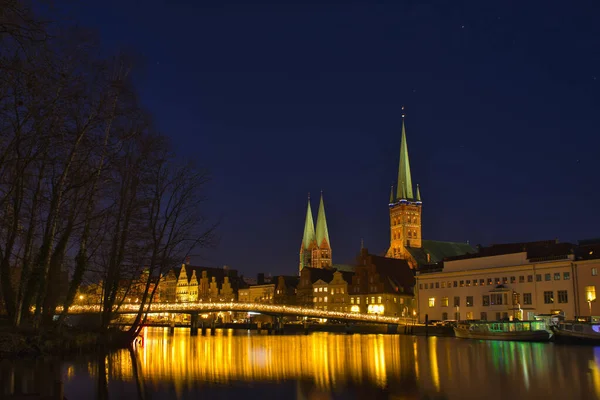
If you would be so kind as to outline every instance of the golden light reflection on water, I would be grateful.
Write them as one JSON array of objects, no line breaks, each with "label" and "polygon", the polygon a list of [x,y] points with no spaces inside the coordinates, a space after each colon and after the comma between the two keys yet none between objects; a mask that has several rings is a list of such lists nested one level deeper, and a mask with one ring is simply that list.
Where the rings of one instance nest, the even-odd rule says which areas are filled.
[{"label": "golden light reflection on water", "polygon": [[[226,385],[234,382],[273,383],[288,381],[304,382],[324,392],[346,390],[350,387],[378,388],[400,398],[418,398],[424,395],[439,395],[449,399],[504,399],[513,395],[514,399],[549,396],[555,398],[600,398],[600,348],[558,346],[551,344],[472,341],[451,338],[419,337],[391,335],[348,335],[316,333],[310,335],[278,336],[236,333],[219,330],[215,336],[190,337],[187,329],[176,330],[175,335],[169,337],[164,329],[156,328],[144,333],[144,345],[136,348],[133,361],[128,350],[110,354],[106,361],[108,381],[139,381],[152,390],[158,390],[167,383],[179,397],[184,392],[191,392],[206,384]],[[98,375],[98,365],[92,362],[86,366],[91,375]],[[70,366],[67,379],[75,379],[77,375]],[[138,367],[135,375],[132,361]]]},{"label": "golden light reflection on water", "polygon": [[[232,331],[225,331],[213,337],[190,337],[187,332],[181,331],[171,337],[152,333],[147,336],[142,347],[138,349],[137,353],[142,371],[147,378],[164,378],[176,381],[192,378],[217,383],[227,383],[231,381],[256,381],[311,380],[319,387],[328,388],[347,384],[349,380],[360,384],[364,379],[381,387],[387,386],[388,366],[394,360],[401,359],[400,343],[396,336],[384,335],[338,335],[323,333],[318,333],[307,336],[232,335]],[[123,367],[123,374],[128,376],[127,361],[121,363]]]}]

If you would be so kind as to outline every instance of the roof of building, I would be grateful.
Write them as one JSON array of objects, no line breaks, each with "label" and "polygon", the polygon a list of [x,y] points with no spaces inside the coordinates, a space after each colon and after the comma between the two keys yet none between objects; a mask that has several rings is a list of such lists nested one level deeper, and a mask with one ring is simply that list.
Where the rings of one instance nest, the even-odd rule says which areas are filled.
[{"label": "roof of building", "polygon": [[[237,289],[243,285],[242,279],[238,275],[238,271],[233,269],[225,268],[221,268],[198,266],[185,265],[186,273],[188,281],[189,282],[192,276],[195,271],[197,280],[200,281],[203,271],[206,271],[210,281],[214,276],[220,287],[223,282],[225,276],[229,277],[229,280],[233,289]],[[180,275],[182,267],[176,267],[172,269],[178,279]]]},{"label": "roof of building", "polygon": [[[464,242],[448,242],[428,240],[422,240],[422,248],[407,247],[407,250],[416,261],[419,266],[439,263],[445,259],[460,257],[470,253],[475,255],[478,251],[469,244]],[[428,259],[427,254],[430,258]]]},{"label": "roof of building", "polygon": [[526,252],[527,254],[527,259],[531,259],[555,257],[560,257],[573,253],[575,245],[568,243],[560,243],[556,240],[542,240],[544,241],[523,242],[513,243],[495,244],[486,247],[478,246],[478,251],[470,254],[465,254],[452,257],[447,257],[444,261],[451,261],[474,258],[487,257]]},{"label": "roof of building", "polygon": [[413,293],[413,289],[415,284],[415,278],[412,270],[406,260],[383,257],[371,254],[367,254],[384,284],[384,291],[394,293],[400,292],[409,293]]},{"label": "roof of building", "polygon": [[303,235],[302,246],[303,249],[308,249],[313,241],[316,239],[315,233],[315,229],[314,225],[312,212],[310,204],[310,197],[309,195],[306,215],[304,231]]},{"label": "roof of building", "polygon": [[317,244],[320,248],[323,244],[323,241],[325,241],[328,247],[331,247],[329,237],[327,224],[324,206],[323,195],[321,191],[320,203],[318,211],[316,229],[316,238]]},{"label": "roof of building", "polygon": [[289,287],[297,287],[300,279],[298,276],[288,276],[282,275],[278,277],[278,279],[279,281],[279,278],[283,278],[284,281],[286,286]]},{"label": "roof of building", "polygon": [[311,283],[314,283],[320,279],[326,282],[332,282],[334,270],[329,268],[322,268],[306,267],[302,269],[302,271],[307,270],[308,273],[309,271]]},{"label": "roof of building", "polygon": [[354,265],[344,264],[334,264],[333,263],[332,268],[343,272],[349,272],[353,273],[355,269],[355,267]]},{"label": "roof of building", "polygon": [[404,115],[403,114],[402,123],[401,143],[400,150],[400,155],[396,199],[398,200],[403,199],[407,199],[411,200],[414,199],[413,194],[412,180],[408,152],[404,119]]},{"label": "roof of building", "polygon": [[579,245],[575,249],[575,257],[579,260],[596,259],[600,258],[600,239],[588,239],[584,240],[578,240]]}]

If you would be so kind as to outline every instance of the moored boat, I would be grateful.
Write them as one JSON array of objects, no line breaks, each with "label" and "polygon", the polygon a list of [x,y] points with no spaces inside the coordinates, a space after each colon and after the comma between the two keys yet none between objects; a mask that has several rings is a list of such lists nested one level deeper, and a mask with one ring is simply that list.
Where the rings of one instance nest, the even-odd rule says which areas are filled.
[{"label": "moored boat", "polygon": [[600,323],[596,322],[564,321],[552,327],[557,342],[563,342],[600,345]]},{"label": "moored boat", "polygon": [[454,328],[455,336],[459,338],[481,340],[522,341],[548,341],[553,337],[553,332],[547,328],[543,321],[513,321],[509,322],[497,321],[469,321],[460,323]]}]

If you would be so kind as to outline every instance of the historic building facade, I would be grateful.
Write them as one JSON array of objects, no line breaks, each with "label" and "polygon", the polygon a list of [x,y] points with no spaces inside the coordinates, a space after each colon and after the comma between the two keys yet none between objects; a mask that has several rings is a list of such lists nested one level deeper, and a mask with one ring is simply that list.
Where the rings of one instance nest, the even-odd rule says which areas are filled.
[{"label": "historic building facade", "polygon": [[300,250],[300,256],[299,271],[306,267],[321,268],[327,268],[332,266],[332,250],[329,237],[322,192],[321,194],[317,218],[316,231],[313,221],[313,217],[310,202],[310,196],[309,196],[303,237]]},{"label": "historic building facade", "polygon": [[414,298],[415,277],[407,261],[402,259],[397,259],[369,254],[367,249],[362,249],[357,259],[357,264],[349,286],[350,310],[354,312],[367,313],[388,316],[395,316],[412,317],[416,315],[416,306]]},{"label": "historic building facade", "polygon": [[392,185],[389,202],[390,224],[390,244],[386,257],[407,260],[411,268],[416,269],[422,266],[438,263],[447,257],[476,252],[468,243],[454,242],[445,242],[422,239],[422,203],[419,185],[415,186],[417,191],[413,191],[412,179],[408,151],[405,124],[403,112],[402,117],[402,127],[397,185],[395,193]]},{"label": "historic building facade", "polygon": [[236,270],[231,270],[225,267],[221,268],[199,267],[182,264],[181,268],[174,268],[160,278],[158,292],[158,299],[163,302],[196,302],[207,301],[211,302],[224,301],[235,301],[241,281],[238,277]]}]

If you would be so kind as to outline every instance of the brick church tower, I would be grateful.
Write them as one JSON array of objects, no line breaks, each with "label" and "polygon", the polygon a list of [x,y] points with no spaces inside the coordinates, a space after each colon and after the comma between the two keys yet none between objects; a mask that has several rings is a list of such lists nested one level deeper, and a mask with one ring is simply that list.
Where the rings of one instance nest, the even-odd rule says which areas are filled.
[{"label": "brick church tower", "polygon": [[411,255],[406,248],[422,248],[422,242],[421,222],[422,214],[422,204],[419,186],[416,187],[416,194],[413,190],[407,144],[405,125],[404,120],[405,116],[403,111],[402,118],[402,127],[398,179],[395,194],[392,186],[389,203],[390,219],[390,246],[386,256],[391,258],[406,259],[410,259]]},{"label": "brick church tower", "polygon": [[317,218],[316,231],[314,225],[312,212],[310,204],[310,194],[309,196],[303,237],[300,250],[300,257],[299,272],[305,267],[322,268],[328,268],[332,266],[332,251],[330,243],[322,193],[321,194]]}]

